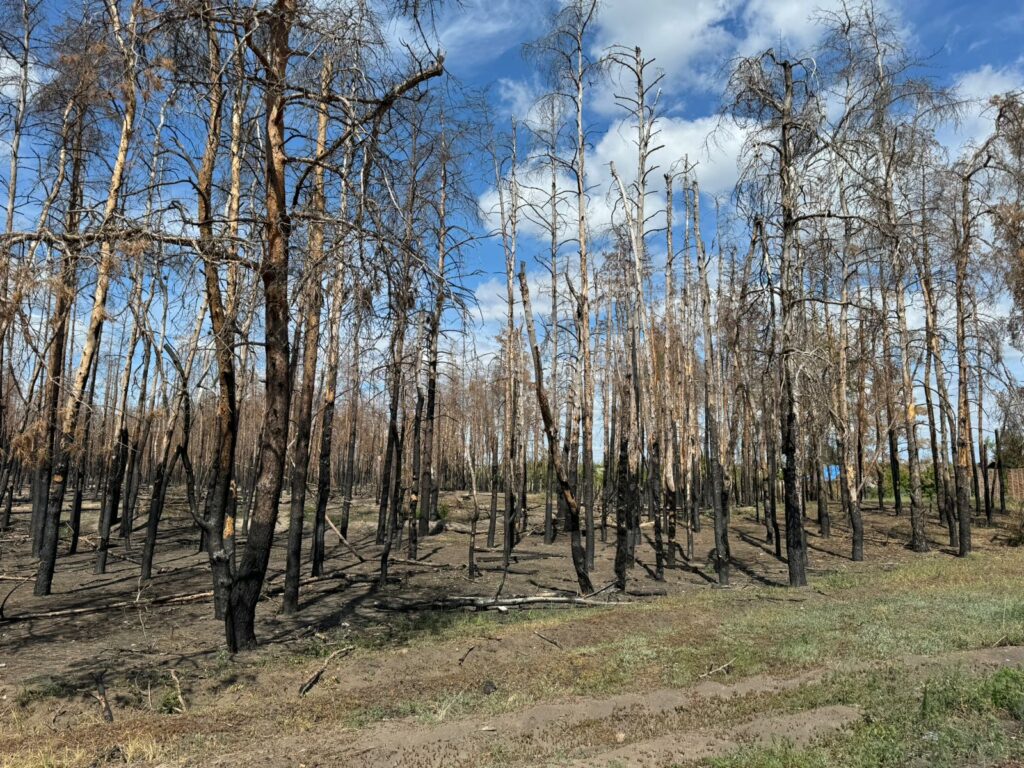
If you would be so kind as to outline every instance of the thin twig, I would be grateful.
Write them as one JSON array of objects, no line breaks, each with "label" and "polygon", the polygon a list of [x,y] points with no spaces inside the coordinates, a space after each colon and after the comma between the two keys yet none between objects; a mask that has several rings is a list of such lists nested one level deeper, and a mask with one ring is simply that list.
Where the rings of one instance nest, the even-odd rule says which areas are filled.
[{"label": "thin twig", "polygon": [[95,676],[96,690],[93,695],[101,706],[103,719],[107,722],[113,722],[114,717],[106,695],[106,691],[103,678],[105,674],[105,670],[99,673]]},{"label": "thin twig", "polygon": [[346,655],[354,649],[354,646],[348,646],[336,650],[329,655],[320,668],[301,685],[298,692],[300,697],[302,697],[316,686],[332,660],[341,653]]},{"label": "thin twig", "polygon": [[705,679],[719,672],[727,671],[735,661],[737,657],[734,657],[721,666],[711,669],[699,676],[699,679]]},{"label": "thin twig", "polygon": [[327,523],[337,536],[342,544],[361,562],[365,562],[365,558],[350,544],[330,518],[326,513],[324,516]]},{"label": "thin twig", "polygon": [[555,640],[544,635],[537,631],[534,631],[534,634],[541,639],[553,645],[561,650],[563,650],[562,646]]},{"label": "thin twig", "polygon": [[175,683],[177,696],[180,706],[180,712],[185,713],[188,708],[182,692],[180,680],[175,670],[170,670],[170,675]]}]

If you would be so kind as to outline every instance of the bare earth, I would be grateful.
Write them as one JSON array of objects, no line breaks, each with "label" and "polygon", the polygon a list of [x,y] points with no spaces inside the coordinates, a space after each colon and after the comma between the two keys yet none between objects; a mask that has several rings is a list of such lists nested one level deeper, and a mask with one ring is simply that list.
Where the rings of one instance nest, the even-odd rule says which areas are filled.
[{"label": "bare earth", "polygon": [[[822,680],[837,668],[821,664],[793,673],[732,678],[729,658],[687,686],[650,686],[642,679],[627,693],[561,696],[589,671],[590,650],[648,623],[657,632],[659,611],[609,607],[556,609],[525,622],[504,614],[455,632],[449,626],[466,618],[465,612],[419,613],[393,610],[397,604],[457,596],[575,595],[576,589],[565,536],[546,546],[537,532],[521,541],[507,575],[502,573],[500,551],[486,549],[486,521],[482,521],[477,556],[483,575],[466,578],[467,534],[449,531],[420,542],[420,564],[401,559],[390,567],[394,582],[380,590],[373,579],[379,563],[367,503],[352,527],[350,541],[365,559],[362,563],[328,531],[328,577],[304,585],[299,615],[279,614],[284,540],[279,535],[258,622],[261,650],[231,659],[223,650],[222,625],[212,617],[205,555],[196,554],[197,535],[181,512],[170,508],[162,525],[155,580],[140,585],[137,564],[142,531],[130,551],[119,545],[104,577],[92,575],[92,541],[84,538],[80,555],[60,559],[51,598],[32,597],[33,562],[26,555],[27,507],[17,509],[15,529],[0,536],[0,600],[4,600],[0,647],[0,765],[64,764],[68,765],[365,766],[467,766],[490,765],[668,766],[725,754],[738,745],[784,739],[799,746],[851,725],[862,716],[854,706],[828,705],[790,713],[752,713],[726,725],[711,726],[701,713],[731,701],[750,701]],[[823,541],[808,520],[812,590],[782,590],[787,572],[748,509],[735,514],[731,533],[735,567],[730,599],[741,611],[745,601],[777,600],[780,610],[801,610],[801,603],[830,600],[813,582],[826,574],[892,569],[916,556],[904,550],[910,522],[878,512],[867,515],[866,564],[851,564],[844,521],[835,519],[833,538]],[[601,602],[671,602],[678,596],[718,594],[707,558],[713,535],[708,523],[696,537],[697,558],[689,564],[680,556],[663,583],[652,580],[653,549],[642,544],[628,594],[600,593]],[[943,660],[988,668],[1024,665],[1024,647],[1002,647],[945,654]],[[982,551],[1005,550],[1006,529],[976,529],[975,544]],[[613,544],[600,545],[594,583],[600,588],[612,581]],[[923,557],[950,559],[943,529],[933,522],[928,529],[935,551]],[[102,673],[115,722],[103,723],[95,694]],[[465,522],[469,503],[461,494],[444,497],[452,519]],[[297,688],[322,666],[329,651],[339,651],[310,692],[300,699]],[[712,629],[715,618],[695,610],[687,627],[696,635]],[[429,710],[396,711],[396,701],[432,701]],[[938,658],[905,656],[898,663],[925,669]],[[95,503],[82,526],[87,532],[95,526]],[[531,522],[540,523],[540,501],[535,499]]]}]

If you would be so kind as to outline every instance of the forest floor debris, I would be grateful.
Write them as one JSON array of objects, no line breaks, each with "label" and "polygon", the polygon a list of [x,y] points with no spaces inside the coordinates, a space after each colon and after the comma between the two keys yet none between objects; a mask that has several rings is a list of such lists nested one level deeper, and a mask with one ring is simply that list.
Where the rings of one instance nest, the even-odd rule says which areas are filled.
[{"label": "forest floor debris", "polygon": [[[730,590],[707,588],[708,566],[680,558],[659,587],[668,594],[582,609],[571,604],[523,605],[506,613],[477,611],[474,602],[504,581],[504,598],[568,596],[574,585],[567,559],[544,556],[568,545],[526,538],[510,573],[481,556],[482,577],[465,579],[465,537],[450,532],[421,541],[421,558],[446,569],[393,564],[397,582],[382,589],[369,578],[378,551],[359,517],[349,537],[367,559],[361,563],[339,544],[332,553],[329,572],[348,576],[305,583],[298,617],[280,615],[276,590],[268,589],[259,614],[260,650],[231,658],[221,650],[223,629],[212,617],[209,601],[168,602],[166,597],[207,590],[208,573],[184,518],[169,515],[157,564],[161,571],[141,601],[132,563],[119,560],[99,582],[88,580],[91,552],[63,560],[49,601],[19,590],[8,602],[8,614],[34,618],[0,623],[0,723],[0,766],[161,765],[277,766],[283,764],[372,766],[685,765],[694,762],[722,767],[941,764],[1001,765],[1023,756],[1020,721],[1024,714],[1024,602],[1021,589],[1024,550],[1006,546],[1005,527],[976,529],[977,554],[958,560],[942,546],[942,528],[929,526],[934,552],[919,557],[898,546],[909,521],[870,511],[867,561],[853,564],[846,557],[849,540],[840,524],[826,541],[809,532],[812,588],[794,593],[777,586],[786,575],[748,509],[733,517],[736,577]],[[452,600],[452,610],[381,611],[377,603]],[[94,697],[96,674],[105,669],[105,692],[114,720],[106,723]],[[599,553],[594,583],[604,584],[611,571],[612,545]],[[645,591],[655,584],[641,565],[631,573],[631,586]],[[5,554],[5,573],[19,576],[30,565]],[[107,610],[51,615],[84,603],[107,606]],[[710,546],[710,526],[697,535],[697,553]],[[871,751],[886,747],[896,763]],[[284,561],[277,550],[271,573]],[[601,601],[624,597],[607,591]]]}]

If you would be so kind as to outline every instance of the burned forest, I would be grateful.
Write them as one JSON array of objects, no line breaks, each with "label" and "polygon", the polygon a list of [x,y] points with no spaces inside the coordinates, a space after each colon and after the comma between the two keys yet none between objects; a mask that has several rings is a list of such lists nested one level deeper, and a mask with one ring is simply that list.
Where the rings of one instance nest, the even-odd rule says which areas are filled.
[{"label": "burned forest", "polygon": [[0,166],[6,227],[0,234],[0,766],[763,766],[1019,766],[1024,758],[1024,107],[1023,18],[1013,2],[938,3],[957,29],[942,38],[924,11],[881,0],[679,2],[607,0],[1,0],[0,19]]}]

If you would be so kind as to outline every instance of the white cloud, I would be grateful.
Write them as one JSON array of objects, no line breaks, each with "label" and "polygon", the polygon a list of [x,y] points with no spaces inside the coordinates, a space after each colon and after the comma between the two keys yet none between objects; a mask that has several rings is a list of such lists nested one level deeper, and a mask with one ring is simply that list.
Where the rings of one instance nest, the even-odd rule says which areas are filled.
[{"label": "white cloud", "polygon": [[476,314],[479,321],[486,325],[501,320],[506,317],[507,309],[507,286],[504,278],[493,277],[477,285],[475,295],[477,310]]},{"label": "white cloud", "polygon": [[749,0],[742,13],[742,22],[747,34],[739,44],[737,52],[742,55],[750,55],[769,48],[778,47],[781,40],[793,51],[800,52],[809,47],[821,37],[824,28],[814,19],[819,12],[839,9],[842,5],[842,0],[819,0],[811,5],[804,0]]},{"label": "white cloud", "polygon": [[545,19],[548,4],[546,0],[465,0],[458,4],[452,4],[451,10],[438,26],[438,36],[446,53],[449,66],[462,67],[479,65],[493,60],[538,34]]},{"label": "white cloud", "polygon": [[[507,315],[507,286],[506,279],[504,275],[492,277],[476,286],[475,294],[478,310],[478,319],[485,324],[505,322]],[[535,314],[543,318],[549,317],[551,308],[549,273],[543,273],[528,269],[527,277],[530,293],[531,304]],[[522,316],[520,289],[517,276],[514,280],[513,296],[517,318]]]},{"label": "white cloud", "polygon": [[1024,90],[1024,64],[1019,63],[1004,67],[994,67],[988,64],[974,70],[963,73],[956,79],[956,89],[958,96],[966,101],[964,116],[959,126],[950,125],[940,132],[940,139],[956,155],[968,145],[981,143],[994,129],[995,111],[989,103],[991,96]]},{"label": "white cloud", "polygon": [[723,24],[737,11],[739,3],[735,0],[691,0],[687,3],[676,0],[646,0],[640,8],[634,0],[607,0],[601,7],[595,53],[602,53],[609,45],[620,44],[641,47],[645,58],[655,60],[655,65],[666,73],[666,88],[673,90],[682,86],[709,85],[720,67],[723,54],[728,54],[735,45],[733,37]]},{"label": "white cloud", "polygon": [[[686,158],[695,171],[703,193],[714,196],[731,193],[738,177],[737,159],[745,139],[743,130],[731,125],[719,126],[717,116],[707,116],[694,119],[668,117],[657,120],[660,131],[654,142],[662,147],[651,155],[649,167],[653,169],[648,178],[648,215],[654,215],[647,227],[653,230],[663,225],[660,211],[663,206],[663,175]],[[613,162],[623,182],[627,186],[636,179],[635,127],[626,120],[619,120],[609,126],[587,155],[588,221],[593,233],[599,235],[622,217],[610,169]],[[528,161],[518,172],[520,197],[525,208],[533,207],[536,213],[521,212],[518,224],[518,235],[546,242],[549,235],[545,225],[550,191],[550,169],[541,161]],[[559,172],[556,184],[561,197],[559,239],[565,241],[575,235],[575,184],[567,173]],[[499,201],[497,190],[492,187],[480,196],[478,203],[489,230],[500,231]]]},{"label": "white cloud", "polygon": [[[0,60],[0,98],[14,102],[19,98],[22,73],[20,62],[6,55],[1,55]],[[35,93],[42,78],[46,78],[49,73],[39,65],[33,56],[29,61],[28,74],[29,98]]]},{"label": "white cloud", "polygon": [[[656,121],[660,131],[655,139],[655,145],[664,145],[651,156],[651,165],[658,166],[657,178],[669,170],[671,166],[686,157],[691,165],[697,165],[696,172],[702,191],[712,195],[726,193],[732,190],[738,177],[737,159],[745,137],[740,129],[727,125],[718,128],[718,119],[715,115],[691,119],[665,117]],[[592,168],[610,183],[609,162],[614,162],[623,182],[628,184],[636,178],[636,159],[635,127],[623,120],[613,124],[595,146]]]},{"label": "white cloud", "polygon": [[501,103],[511,115],[520,118],[529,114],[533,109],[539,95],[538,89],[532,84],[525,81],[507,78],[500,78],[497,82],[498,96]]},{"label": "white cloud", "polygon": [[[407,15],[393,15],[388,18],[383,30],[385,39],[391,49],[400,50],[409,45],[419,52],[423,46],[423,32],[431,42],[431,47],[439,47],[445,54],[447,68],[463,75],[467,69],[484,66],[541,33],[551,0],[463,0],[459,2],[447,4],[433,26],[426,23],[418,27]],[[316,0],[321,4],[332,0]]]},{"label": "white cloud", "polygon": [[[805,50],[821,37],[823,29],[816,19],[820,11],[831,11],[841,7],[843,0],[818,0],[814,3],[798,0],[694,0],[685,3],[678,0],[646,0],[640,9],[634,0],[606,0],[601,9],[594,53],[599,54],[615,43],[641,47],[646,59],[655,59],[655,66],[665,72],[664,86],[667,92],[677,93],[685,89],[716,90],[726,73],[728,60],[737,55],[750,55],[782,43],[796,51]],[[610,114],[614,103],[609,93],[601,92],[592,101],[595,109],[604,114]]]},{"label": "white cloud", "polygon": [[[528,160],[525,166],[517,170],[520,210],[517,226],[518,234],[546,240],[550,235],[546,225],[550,207],[550,168],[541,161]],[[559,238],[563,240],[569,237],[570,230],[576,225],[570,223],[570,218],[575,221],[575,206],[566,193],[575,189],[575,184],[567,173],[559,172],[556,176],[556,185],[559,195]],[[500,203],[497,189],[491,187],[479,197],[478,204],[487,227],[490,231],[501,232]],[[511,205],[510,200],[506,197],[505,206]]]},{"label": "white cloud", "polygon": [[[507,319],[507,287],[505,274],[501,274],[490,278],[478,285],[474,292],[477,310],[473,313],[475,324],[474,343],[478,357],[482,360],[489,361],[500,352],[499,338],[505,331]],[[550,318],[551,307],[550,274],[542,269],[527,269],[527,277],[531,302],[540,341],[544,339]],[[523,309],[518,278],[516,276],[513,288],[514,316],[516,323],[522,325]],[[564,315],[566,299],[563,295],[560,299],[560,315]]]},{"label": "white cloud", "polygon": [[531,124],[538,124],[541,118],[540,107],[542,98],[547,90],[537,77],[530,80],[502,78],[497,79],[497,96],[500,108],[504,115]]}]

